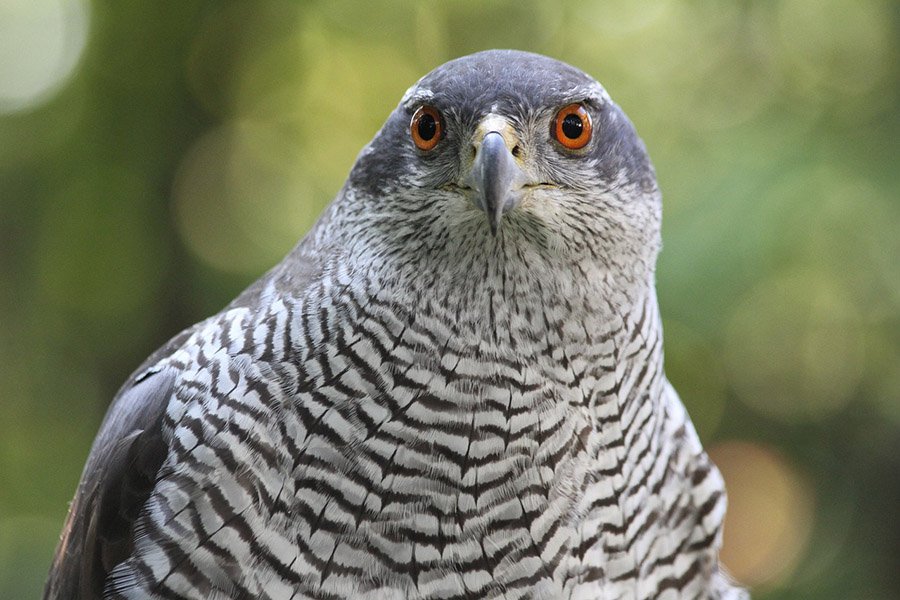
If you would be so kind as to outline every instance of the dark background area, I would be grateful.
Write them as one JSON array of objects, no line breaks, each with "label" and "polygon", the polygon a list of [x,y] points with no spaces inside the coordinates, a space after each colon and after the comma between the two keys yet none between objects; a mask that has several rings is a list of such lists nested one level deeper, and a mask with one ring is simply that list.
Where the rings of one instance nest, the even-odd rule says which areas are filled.
[{"label": "dark background area", "polygon": [[6,0],[0,10],[0,598],[36,598],[92,439],[116,388],[151,351],[184,327],[218,310],[291,248],[338,190],[358,151],[371,138],[408,86],[443,61],[481,49],[510,47],[540,52],[572,63],[598,78],[634,121],[654,159],[664,197],[664,249],[658,266],[658,287],[666,334],[667,371],[728,483],[730,502],[723,559],[759,599],[888,599],[900,597],[900,130],[897,3],[868,0],[573,2],[386,2]]}]

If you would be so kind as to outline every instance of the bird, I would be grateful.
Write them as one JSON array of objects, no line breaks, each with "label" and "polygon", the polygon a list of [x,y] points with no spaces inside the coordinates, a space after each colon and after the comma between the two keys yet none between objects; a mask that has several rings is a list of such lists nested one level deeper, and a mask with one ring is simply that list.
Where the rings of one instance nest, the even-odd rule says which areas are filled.
[{"label": "bird", "polygon": [[727,499],[724,484],[664,371],[661,320],[655,286],[656,259],[661,247],[661,193],[645,146],[628,118],[599,82],[574,66],[545,56],[514,50],[487,50],[445,62],[413,84],[356,161],[335,199],[287,256],[218,313],[176,335],[135,370],[114,398],[88,456],[49,573],[43,598],[168,599],[261,598],[271,600],[596,599],[749,598],[718,562]]}]

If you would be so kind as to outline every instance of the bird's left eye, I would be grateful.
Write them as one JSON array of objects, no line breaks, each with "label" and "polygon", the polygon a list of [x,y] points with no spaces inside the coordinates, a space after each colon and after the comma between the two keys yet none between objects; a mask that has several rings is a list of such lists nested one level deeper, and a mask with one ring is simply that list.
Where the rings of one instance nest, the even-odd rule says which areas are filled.
[{"label": "bird's left eye", "polygon": [[576,150],[585,147],[592,137],[592,124],[590,115],[584,106],[578,102],[562,107],[557,114],[552,127],[552,132],[556,140],[567,149]]},{"label": "bird's left eye", "polygon": [[440,114],[435,108],[426,105],[418,108],[411,119],[410,130],[411,136],[415,144],[420,150],[427,151],[432,150],[441,139],[443,132],[443,122]]}]

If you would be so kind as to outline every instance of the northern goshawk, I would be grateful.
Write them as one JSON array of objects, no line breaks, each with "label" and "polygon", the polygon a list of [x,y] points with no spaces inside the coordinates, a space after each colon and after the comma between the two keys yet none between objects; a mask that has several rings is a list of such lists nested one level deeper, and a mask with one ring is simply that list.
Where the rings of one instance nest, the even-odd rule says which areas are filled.
[{"label": "northern goshawk", "polygon": [[633,126],[599,83],[573,67],[542,56],[514,51],[488,51],[448,62],[411,87],[371,143],[362,150],[343,188],[310,232],[282,261],[219,313],[187,329],[150,357],[121,388],[96,438],[66,522],[44,598],[239,598],[340,600],[745,598],[720,572],[717,556],[725,507],[724,486],[663,370],[662,333],[653,277],[660,241],[661,202],[653,168]]}]

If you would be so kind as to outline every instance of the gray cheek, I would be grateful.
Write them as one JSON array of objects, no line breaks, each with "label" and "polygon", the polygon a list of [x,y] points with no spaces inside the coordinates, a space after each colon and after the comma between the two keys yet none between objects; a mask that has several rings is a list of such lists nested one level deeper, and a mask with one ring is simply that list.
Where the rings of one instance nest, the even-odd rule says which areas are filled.
[{"label": "gray cheek", "polygon": [[542,180],[559,185],[563,187],[583,190],[595,186],[603,188],[607,187],[598,175],[596,159],[589,152],[575,153],[568,153],[547,137],[548,139],[539,144],[536,160],[536,169],[542,174]]}]

